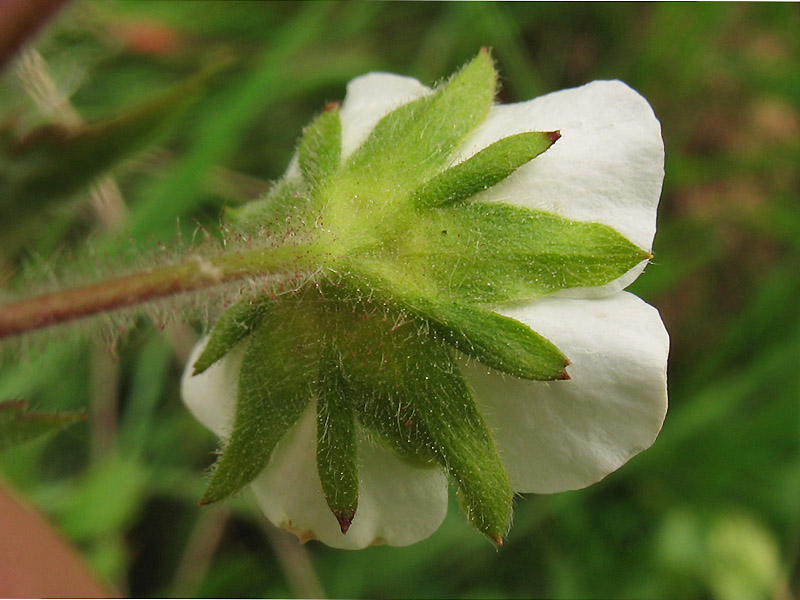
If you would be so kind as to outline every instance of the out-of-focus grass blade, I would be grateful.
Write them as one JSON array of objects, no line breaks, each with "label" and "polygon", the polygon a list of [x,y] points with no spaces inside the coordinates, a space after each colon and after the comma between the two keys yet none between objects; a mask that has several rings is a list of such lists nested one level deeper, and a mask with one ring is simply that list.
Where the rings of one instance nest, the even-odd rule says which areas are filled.
[{"label": "out-of-focus grass blade", "polygon": [[27,403],[23,401],[6,401],[0,403],[0,452],[7,449],[61,429],[86,418],[86,414],[73,412],[53,413],[31,412]]},{"label": "out-of-focus grass blade", "polygon": [[25,42],[29,40],[49,19],[53,17],[68,0],[3,0],[0,4],[0,52],[0,68],[1,70]]},{"label": "out-of-focus grass blade", "polygon": [[244,135],[256,114],[284,93],[284,84],[295,77],[289,73],[291,57],[319,34],[331,7],[328,3],[309,3],[303,7],[263,54],[254,68],[224,94],[216,108],[208,112],[198,127],[187,152],[170,175],[154,186],[145,200],[135,207],[131,215],[130,234],[134,239],[164,239],[174,235],[176,218],[191,209],[200,197],[205,175],[234,149]]},{"label": "out-of-focus grass blade", "polygon": [[181,83],[154,99],[106,120],[78,127],[48,125],[18,137],[8,126],[0,131],[0,184],[4,192],[0,196],[0,239],[24,226],[26,222],[40,216],[89,183],[120,160],[154,142],[173,123],[181,117],[200,94],[208,82],[226,63],[220,62]]}]

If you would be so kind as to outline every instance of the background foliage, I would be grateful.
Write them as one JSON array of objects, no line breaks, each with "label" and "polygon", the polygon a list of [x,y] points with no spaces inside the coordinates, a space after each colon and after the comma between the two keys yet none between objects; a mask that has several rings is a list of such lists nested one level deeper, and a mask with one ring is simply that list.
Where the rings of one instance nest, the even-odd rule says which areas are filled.
[{"label": "background foliage", "polygon": [[[0,453],[0,474],[74,541],[102,580],[123,595],[429,597],[790,598],[800,589],[800,455],[798,451],[800,380],[800,114],[800,11],[795,4],[614,4],[135,2],[84,0],[70,5],[35,41],[55,84],[88,122],[115,114],[227,55],[235,62],[156,148],[137,155],[111,171],[129,221],[122,243],[152,247],[215,225],[223,209],[256,196],[284,171],[301,129],[326,102],[341,99],[348,79],[375,69],[411,75],[429,84],[452,72],[484,45],[491,46],[505,80],[500,98],[508,103],[600,78],[621,78],[650,100],[663,126],[668,161],[654,263],[633,289],[660,309],[672,337],[669,416],[655,446],[589,490],[546,496],[524,496],[516,501],[515,523],[505,547],[497,552],[452,509],[443,527],[429,539],[412,547],[337,551],[312,542],[303,548],[267,525],[246,494],[221,509],[197,508],[216,440],[181,407],[177,386],[185,355],[202,324],[155,327],[141,319],[113,344],[77,339],[60,329],[28,355],[6,351],[0,370],[0,399],[23,398],[42,409],[89,410],[91,418],[50,438]],[[0,281],[12,288],[26,264],[45,258],[44,274],[109,226],[85,190],[62,203],[0,259]],[[9,67],[0,77],[0,110],[29,127],[51,120],[25,94],[31,84]]]}]

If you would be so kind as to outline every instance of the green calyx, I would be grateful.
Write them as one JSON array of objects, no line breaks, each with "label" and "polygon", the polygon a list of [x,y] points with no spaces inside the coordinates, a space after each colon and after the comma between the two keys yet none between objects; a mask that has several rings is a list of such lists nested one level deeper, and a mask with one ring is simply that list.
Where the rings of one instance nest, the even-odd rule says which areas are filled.
[{"label": "green calyx", "polygon": [[574,221],[548,213],[475,198],[550,148],[560,138],[559,132],[526,132],[504,138],[456,165],[452,160],[468,136],[486,119],[494,98],[497,77],[489,54],[485,50],[437,89],[383,116],[361,147],[343,159],[341,115],[336,105],[323,112],[306,128],[298,146],[299,175],[288,176],[268,197],[232,214],[232,226],[249,236],[285,230],[324,250],[317,275],[301,289],[279,297],[244,302],[229,309],[218,322],[193,370],[200,374],[238,345],[244,348],[233,430],[217,463],[203,502],[214,502],[236,492],[266,467],[274,447],[312,404],[317,414],[317,469],[324,497],[343,534],[358,520],[359,485],[357,440],[369,437],[422,468],[443,468],[457,486],[467,517],[479,531],[499,542],[510,525],[513,492],[494,442],[455,360],[459,351],[502,373],[531,380],[568,380],[568,359],[554,344],[525,325],[490,309],[505,303],[527,301],[567,288],[600,286],[614,280],[650,256],[608,226]]},{"label": "green calyx", "polygon": [[[445,468],[459,488],[469,520],[491,539],[500,540],[510,526],[512,491],[494,442],[454,359],[453,348],[441,337],[428,335],[427,324],[403,308],[378,301],[341,300],[342,282],[338,282],[335,291],[330,283],[318,290],[314,285],[276,301],[266,310],[260,311],[247,339],[240,376],[234,425],[201,503],[208,504],[232,495],[253,479],[266,465],[275,446],[313,402],[317,413],[317,470],[325,499],[344,534],[357,517],[359,485],[356,448],[359,432],[388,447],[400,457],[424,468]],[[222,318],[206,346],[241,343],[228,325],[232,319]],[[239,305],[230,311],[238,315],[247,311]]]}]

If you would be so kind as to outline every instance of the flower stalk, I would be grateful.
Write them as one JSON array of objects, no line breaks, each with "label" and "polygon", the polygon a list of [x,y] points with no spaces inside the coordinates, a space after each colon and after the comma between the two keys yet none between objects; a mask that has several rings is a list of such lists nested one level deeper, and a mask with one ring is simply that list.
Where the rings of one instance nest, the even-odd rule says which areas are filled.
[{"label": "flower stalk", "polygon": [[208,288],[249,278],[254,279],[279,276],[313,269],[320,264],[320,249],[312,245],[288,243],[279,246],[228,252],[214,257],[193,256],[181,263],[152,269],[114,279],[44,294],[14,302],[0,307],[0,339],[53,325],[127,308],[179,294]]}]

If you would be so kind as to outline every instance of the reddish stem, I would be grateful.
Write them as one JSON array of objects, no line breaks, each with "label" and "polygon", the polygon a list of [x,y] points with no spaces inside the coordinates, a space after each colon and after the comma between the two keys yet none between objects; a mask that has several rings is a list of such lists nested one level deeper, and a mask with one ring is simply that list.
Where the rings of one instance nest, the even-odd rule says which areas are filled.
[{"label": "reddish stem", "polygon": [[113,311],[178,294],[197,290],[249,277],[260,277],[284,273],[315,266],[307,260],[314,255],[309,247],[286,245],[270,250],[256,250],[227,254],[208,259],[197,258],[193,261],[134,274],[116,279],[41,295],[19,301],[0,307],[0,338],[6,337],[60,323],[105,312]]}]

